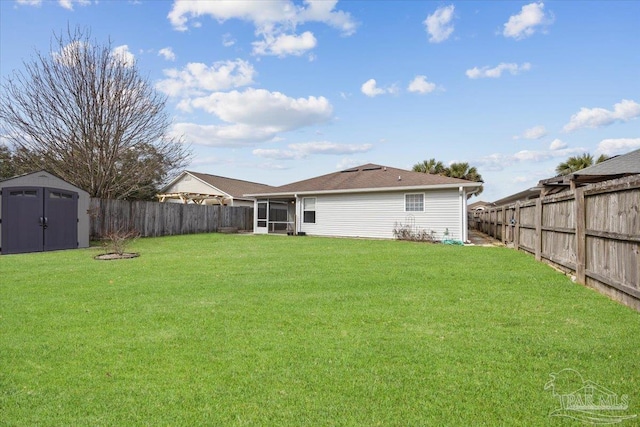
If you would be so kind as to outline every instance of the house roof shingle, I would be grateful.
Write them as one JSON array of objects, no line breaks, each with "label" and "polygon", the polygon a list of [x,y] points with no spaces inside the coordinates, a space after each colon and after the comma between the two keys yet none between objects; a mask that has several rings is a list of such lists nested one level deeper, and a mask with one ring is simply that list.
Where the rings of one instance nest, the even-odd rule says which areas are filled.
[{"label": "house roof shingle", "polygon": [[616,156],[605,161],[591,166],[575,172],[572,175],[578,176],[595,175],[599,176],[625,174],[640,174],[640,148],[623,155]]},{"label": "house roof shingle", "polygon": [[274,187],[264,184],[230,178],[191,171],[185,171],[188,173],[208,184],[228,194],[236,199],[242,199],[247,197],[243,196],[246,194],[272,191]]},{"label": "house roof shingle", "polygon": [[594,183],[619,178],[630,175],[640,174],[640,148],[623,155],[619,155],[611,158],[605,161],[580,170],[567,175],[560,175],[540,181],[539,184],[546,187],[568,187],[572,181],[578,184]]},{"label": "house roof shingle", "polygon": [[389,188],[389,189],[409,187],[449,186],[476,186],[480,184],[466,180],[388,167],[370,163],[364,165],[300,181],[277,187],[272,187],[270,190],[244,194],[289,194],[307,192],[324,192],[356,190],[371,191],[377,189]]}]

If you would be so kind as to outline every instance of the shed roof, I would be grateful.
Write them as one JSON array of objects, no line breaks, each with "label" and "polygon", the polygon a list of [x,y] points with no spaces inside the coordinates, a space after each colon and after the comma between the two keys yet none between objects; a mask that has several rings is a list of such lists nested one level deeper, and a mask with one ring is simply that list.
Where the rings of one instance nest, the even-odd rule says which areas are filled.
[{"label": "shed roof", "polygon": [[400,189],[406,188],[447,187],[480,187],[481,183],[467,180],[417,172],[369,163],[364,165],[312,178],[273,188],[269,191],[263,191],[251,195],[272,195],[281,194],[347,192],[352,191],[374,191]]},{"label": "shed roof", "polygon": [[21,186],[25,186],[62,187],[79,193],[89,198],[89,193],[81,188],[73,184],[46,170],[42,169],[42,170],[22,174],[4,179],[0,179],[0,187],[8,187],[12,185]]}]

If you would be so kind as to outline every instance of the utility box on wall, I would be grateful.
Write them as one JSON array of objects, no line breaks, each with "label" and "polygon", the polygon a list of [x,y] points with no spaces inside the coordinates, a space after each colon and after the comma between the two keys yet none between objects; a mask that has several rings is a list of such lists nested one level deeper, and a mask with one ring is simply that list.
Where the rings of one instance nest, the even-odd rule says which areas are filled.
[{"label": "utility box on wall", "polygon": [[87,192],[45,171],[40,171],[11,178],[0,182],[0,254],[10,254],[79,248],[89,247],[89,208],[90,198]]}]

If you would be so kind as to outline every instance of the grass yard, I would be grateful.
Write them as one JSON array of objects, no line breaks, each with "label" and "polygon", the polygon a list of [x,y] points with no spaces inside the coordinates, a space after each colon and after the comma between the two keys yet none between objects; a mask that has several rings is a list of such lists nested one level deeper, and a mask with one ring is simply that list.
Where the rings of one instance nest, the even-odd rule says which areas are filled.
[{"label": "grass yard", "polygon": [[[142,253],[138,259],[96,262],[98,248],[0,257],[0,425],[76,426],[173,425],[261,426],[580,425],[574,420],[548,416],[560,404],[545,387],[550,374],[569,367],[619,395],[628,395],[629,407],[623,414],[640,414],[640,314],[576,283],[530,256],[505,248],[463,247],[389,241],[272,236],[206,234],[137,240],[131,249]],[[639,423],[637,418],[621,425]]]}]

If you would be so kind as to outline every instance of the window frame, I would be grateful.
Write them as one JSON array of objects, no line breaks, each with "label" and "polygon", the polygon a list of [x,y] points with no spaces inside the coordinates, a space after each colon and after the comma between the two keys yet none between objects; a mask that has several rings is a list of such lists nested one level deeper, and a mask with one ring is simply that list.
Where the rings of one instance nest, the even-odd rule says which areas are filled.
[{"label": "window frame", "polygon": [[[426,201],[425,193],[404,193],[404,212],[425,212],[425,199]],[[411,206],[409,206],[409,202],[408,197],[411,196],[421,196],[421,202],[411,201]],[[421,203],[421,209],[409,209],[409,207],[417,207]]]},{"label": "window frame", "polygon": [[[303,197],[302,202],[302,222],[305,224],[316,224],[316,209],[317,197]],[[312,208],[307,208],[307,201],[313,201],[312,204],[313,204]],[[307,213],[312,214],[312,220],[308,220]]]}]

